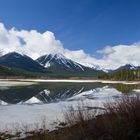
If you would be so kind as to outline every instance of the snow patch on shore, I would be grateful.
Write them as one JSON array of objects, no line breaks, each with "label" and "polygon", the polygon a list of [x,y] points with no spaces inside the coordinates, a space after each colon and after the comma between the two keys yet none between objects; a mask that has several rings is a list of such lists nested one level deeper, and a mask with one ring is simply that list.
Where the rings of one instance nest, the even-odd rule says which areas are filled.
[{"label": "snow patch on shore", "polygon": [[64,79],[16,79],[16,81],[23,82],[47,82],[45,83],[52,82],[64,82],[68,83],[66,82],[73,83],[106,83],[117,84],[115,83],[126,84],[130,85],[134,84],[132,85],[140,84],[140,81],[118,81],[104,80],[78,80]]},{"label": "snow patch on shore", "polygon": [[29,85],[36,84],[35,82],[31,81],[19,81],[15,80],[17,81],[12,80],[14,81],[8,80],[0,80],[0,89],[4,89],[9,87],[18,86],[25,86]]}]

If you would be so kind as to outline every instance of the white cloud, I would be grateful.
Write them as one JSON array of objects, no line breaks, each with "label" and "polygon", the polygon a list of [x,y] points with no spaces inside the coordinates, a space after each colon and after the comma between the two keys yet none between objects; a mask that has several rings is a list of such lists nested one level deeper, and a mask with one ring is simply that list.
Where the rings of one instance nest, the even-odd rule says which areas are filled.
[{"label": "white cloud", "polygon": [[28,54],[26,55],[30,55],[33,58],[35,58],[41,55],[52,53],[61,52],[65,51],[64,50],[62,43],[58,40],[56,40],[54,34],[52,32],[48,31],[47,31],[43,33],[42,34],[38,32],[35,30],[28,31],[24,30],[18,31],[14,29],[10,30],[10,33],[16,36],[17,37],[19,37],[23,39],[25,43],[26,44],[21,44],[21,42],[19,47],[21,48],[22,52]]},{"label": "white cloud", "polygon": [[99,64],[103,67],[108,68],[112,68],[114,69],[122,65],[128,64],[132,64],[136,66],[140,65],[140,43],[134,43],[136,44],[128,45],[119,45],[107,48],[106,47],[102,50],[99,52],[102,52],[103,55],[102,59],[98,60],[97,60]]},{"label": "white cloud", "polygon": [[107,55],[114,52],[114,49],[110,46],[105,47],[104,49],[96,51],[98,52],[96,53],[102,54],[106,55],[105,54]]},{"label": "white cloud", "polygon": [[68,55],[66,52],[66,54],[69,58],[73,58],[76,61],[82,64],[89,65],[87,66],[97,65],[104,68],[109,69],[115,69],[123,65],[128,64],[132,64],[136,66],[140,66],[140,43],[135,43],[131,45],[119,45],[111,47],[108,46],[102,49],[103,50],[99,50],[98,49],[97,54],[99,53],[102,54],[102,58],[100,59],[95,59],[97,58],[90,56],[92,55],[87,54],[83,51],[82,50],[80,51],[68,52]]},{"label": "white cloud", "polygon": [[93,65],[98,65],[105,68],[114,69],[120,66],[125,64],[129,64],[140,65],[140,43],[136,43],[131,45],[126,45],[108,46],[104,48],[101,50],[97,50],[97,55],[99,54],[98,53],[102,55],[102,59],[97,59],[94,57],[84,52],[84,50],[69,50],[63,47],[63,45],[60,41],[56,39],[54,33],[47,31],[43,33],[41,33],[35,30],[28,31],[26,30],[18,30],[14,28],[10,29],[9,30],[5,28],[4,24],[0,23],[0,51],[2,51],[5,53],[15,51],[19,52],[24,53],[34,59],[40,56],[45,54],[56,53],[61,53],[65,55],[67,57],[82,64],[85,64],[90,66]]}]

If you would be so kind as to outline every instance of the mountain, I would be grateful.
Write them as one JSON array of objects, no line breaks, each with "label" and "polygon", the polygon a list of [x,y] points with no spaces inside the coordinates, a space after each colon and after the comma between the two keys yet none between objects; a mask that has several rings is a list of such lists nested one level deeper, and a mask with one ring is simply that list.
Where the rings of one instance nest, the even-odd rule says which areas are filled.
[{"label": "mountain", "polygon": [[13,52],[9,53],[0,57],[0,65],[3,66],[11,68],[15,68],[24,70],[32,72],[45,72],[46,70],[45,68],[29,57],[25,55],[17,53],[18,52]]},{"label": "mountain", "polygon": [[85,71],[84,67],[81,65],[71,60],[66,58],[66,57],[61,54],[56,54],[52,55],[54,54],[48,54],[50,55],[45,55],[38,58],[36,61],[46,68],[47,68],[52,71],[59,71],[57,70],[66,71],[74,71],[72,72],[79,71]]},{"label": "mountain", "polygon": [[140,66],[137,66],[136,69],[139,70],[140,70]]},{"label": "mountain", "polygon": [[79,73],[77,74],[84,73],[82,74],[86,73],[84,74],[90,73],[95,74],[100,73],[103,71],[96,70],[82,65],[76,62],[72,61],[72,60],[65,57],[64,55],[60,54],[48,54],[50,55],[45,55],[38,58],[36,61],[46,68],[48,69],[48,71],[59,73]]},{"label": "mountain", "polygon": [[140,70],[140,66],[135,66],[131,64],[128,64],[124,65],[120,67],[113,71],[118,71],[123,69],[134,70]]},{"label": "mountain", "polygon": [[16,75],[20,76],[24,74],[23,73],[22,71],[18,71],[14,69],[3,66],[0,66],[0,76],[18,76]]},{"label": "mountain", "polygon": [[98,65],[93,64],[89,63],[83,63],[84,66],[91,68],[95,70],[102,71],[106,73],[107,73],[111,70],[107,69],[106,69]]},{"label": "mountain", "polygon": [[21,69],[16,68],[12,68],[4,66],[0,66],[0,78],[13,77],[14,76],[15,77],[19,76],[17,77],[26,78],[34,78],[43,77],[44,76],[45,78],[46,74],[47,73],[42,73],[42,72],[40,73],[36,72],[32,72]]},{"label": "mountain", "polygon": [[117,80],[131,81],[134,80],[140,80],[140,66],[137,66],[137,67],[133,65],[129,64],[125,64],[127,65],[122,66],[117,69],[112,71],[107,74],[108,73],[101,75],[99,75],[98,78],[101,79]]}]

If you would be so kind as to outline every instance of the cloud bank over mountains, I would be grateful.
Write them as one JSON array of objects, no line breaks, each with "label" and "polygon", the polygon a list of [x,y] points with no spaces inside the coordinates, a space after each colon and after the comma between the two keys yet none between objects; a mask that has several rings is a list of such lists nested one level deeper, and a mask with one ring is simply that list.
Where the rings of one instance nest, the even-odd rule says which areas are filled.
[{"label": "cloud bank over mountains", "polygon": [[90,66],[94,65],[98,65],[104,68],[110,69],[114,69],[122,65],[127,64],[132,64],[136,66],[140,65],[140,43],[135,43],[131,45],[125,45],[109,46],[105,47],[101,50],[97,50],[96,55],[101,55],[103,56],[99,59],[98,59],[91,55],[84,52],[84,50],[70,50],[65,48],[60,40],[57,40],[53,32],[47,31],[43,33],[41,33],[35,30],[29,30],[31,31],[25,30],[18,30],[15,28],[10,29],[6,29],[6,28],[3,23],[0,23],[0,52],[4,54],[10,52],[17,51],[15,52],[23,53],[35,59],[40,56],[43,55],[52,53],[53,54],[57,53],[61,53],[67,57],[77,62]]}]

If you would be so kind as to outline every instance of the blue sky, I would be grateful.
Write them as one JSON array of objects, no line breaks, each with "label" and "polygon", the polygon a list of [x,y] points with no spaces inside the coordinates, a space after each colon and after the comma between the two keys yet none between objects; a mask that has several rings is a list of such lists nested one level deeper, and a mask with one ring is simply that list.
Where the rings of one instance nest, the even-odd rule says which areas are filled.
[{"label": "blue sky", "polygon": [[98,50],[108,45],[112,46],[120,44],[131,44],[140,40],[140,0],[0,0],[0,21],[4,23],[7,28],[15,27],[18,29],[25,29],[29,30],[31,29],[35,29],[41,32],[48,30],[54,32],[57,39],[61,40],[65,47],[66,48],[74,50],[77,49],[84,49],[86,53],[94,54],[96,50]]},{"label": "blue sky", "polygon": [[[76,62],[84,61],[87,63],[97,64],[107,68],[115,68],[126,63],[130,63],[136,65],[140,65],[139,52],[140,54],[140,0],[0,0],[0,22],[2,23],[0,26],[0,48],[5,50],[9,47],[11,50],[16,48],[17,51],[16,45],[20,46],[25,47],[24,52],[28,52],[30,51],[34,53],[42,49],[41,55],[46,51],[53,52],[52,50],[62,51],[64,55],[75,60]],[[44,36],[43,33],[47,31],[52,31],[45,34]],[[14,26],[17,29],[11,31]],[[37,31],[31,33],[30,30],[34,30]],[[45,36],[47,41],[43,41],[44,37]],[[5,43],[5,38],[9,40]],[[28,32],[22,32],[23,29]],[[36,41],[41,38],[40,42]],[[61,44],[59,41],[56,40],[61,40]],[[32,49],[36,47],[38,49]],[[4,45],[7,43],[7,46]],[[34,39],[32,38],[34,35]],[[14,41],[12,40],[14,37]],[[32,43],[36,42],[36,44]],[[13,49],[13,45],[15,48]],[[126,52],[124,55],[124,51]],[[131,51],[131,53],[127,52]]]}]

